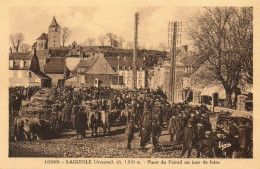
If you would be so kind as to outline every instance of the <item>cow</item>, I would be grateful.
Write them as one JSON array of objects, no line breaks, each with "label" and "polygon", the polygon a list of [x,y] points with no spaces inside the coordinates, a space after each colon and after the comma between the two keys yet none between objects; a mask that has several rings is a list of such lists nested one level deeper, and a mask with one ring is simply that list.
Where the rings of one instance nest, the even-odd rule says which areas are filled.
[{"label": "cow", "polygon": [[119,122],[120,114],[121,114],[121,110],[119,109],[113,109],[108,112],[110,123],[111,124],[114,122]]},{"label": "cow", "polygon": [[[38,140],[42,140],[46,133],[47,132],[43,130],[48,129],[49,129],[48,122],[49,121],[44,120],[42,120],[38,117],[27,117],[17,116],[14,121],[14,130],[15,140],[18,141],[25,139],[26,140],[34,140],[35,138]],[[46,131],[48,132],[50,130]]]},{"label": "cow", "polygon": [[106,129],[108,129],[108,134],[110,134],[110,123],[109,116],[108,112],[107,112],[103,110],[101,112],[100,110],[101,116],[101,117],[100,121],[101,125],[103,128],[104,136],[106,133]]},{"label": "cow", "polygon": [[94,134],[94,129],[95,131],[96,137],[98,134],[97,135],[98,124],[98,120],[99,112],[97,111],[91,111],[90,113],[89,111],[88,120],[88,125],[91,129],[92,130],[91,132],[91,136],[95,135]]},{"label": "cow", "polygon": [[98,135],[97,131],[98,127],[103,127],[103,134],[105,135],[107,130],[108,130],[108,134],[110,134],[110,123],[109,116],[108,112],[107,112],[103,110],[101,111],[91,111],[89,114],[88,125],[91,129],[91,136],[95,135],[94,134],[94,129],[95,131],[96,136],[98,136]]},{"label": "cow", "polygon": [[121,123],[125,123],[127,121],[127,117],[129,109],[129,108],[128,104],[125,104],[125,109],[123,109],[120,113],[119,120]]}]

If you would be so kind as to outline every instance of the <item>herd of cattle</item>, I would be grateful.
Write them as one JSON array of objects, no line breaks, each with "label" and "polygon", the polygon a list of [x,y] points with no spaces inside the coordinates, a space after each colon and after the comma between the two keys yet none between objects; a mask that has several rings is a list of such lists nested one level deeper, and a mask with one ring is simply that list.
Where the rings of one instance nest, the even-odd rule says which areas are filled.
[{"label": "herd of cattle", "polygon": [[[103,128],[103,135],[110,134],[111,128],[115,125],[125,125],[127,148],[131,148],[131,142],[133,138],[133,133],[139,130],[141,138],[140,146],[143,147],[151,140],[152,144],[156,147],[163,128],[166,126],[168,127],[171,140],[178,144],[183,143],[183,151],[185,154],[185,138],[190,137],[191,131],[194,137],[187,149],[189,151],[199,140],[198,136],[194,136],[203,127],[201,139],[204,138],[204,131],[215,133],[217,129],[221,129],[223,132],[230,133],[230,126],[235,120],[238,125],[240,120],[249,122],[248,127],[252,129],[252,119],[232,117],[227,113],[220,113],[218,114],[208,111],[205,105],[197,106],[193,107],[185,104],[170,105],[162,96],[155,92],[139,91],[139,93],[127,91],[120,91],[109,88],[101,88],[75,89],[71,88],[57,89],[45,89],[33,88],[34,95],[29,98],[23,97],[22,102],[17,112],[17,108],[10,108],[13,119],[14,137],[15,140],[30,140],[51,139],[59,136],[65,131],[75,129],[77,134],[77,138],[82,138],[86,137],[86,130],[91,128],[91,136],[98,136],[98,127]],[[10,91],[10,95],[17,98],[22,97],[21,89],[17,88]],[[186,136],[181,134],[187,130]],[[189,131],[188,125],[193,129]],[[252,138],[246,138],[250,142]],[[193,142],[197,139],[196,143]]]}]

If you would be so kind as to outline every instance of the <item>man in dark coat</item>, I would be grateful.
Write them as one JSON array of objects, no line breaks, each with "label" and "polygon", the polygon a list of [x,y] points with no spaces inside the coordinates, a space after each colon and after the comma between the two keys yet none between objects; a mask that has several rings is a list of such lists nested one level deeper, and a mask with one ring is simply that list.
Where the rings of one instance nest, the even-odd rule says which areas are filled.
[{"label": "man in dark coat", "polygon": [[135,120],[135,115],[132,110],[129,110],[127,113],[127,122],[125,130],[125,132],[127,143],[127,149],[131,149],[131,142],[132,142],[134,138],[135,125],[134,118]]},{"label": "man in dark coat", "polygon": [[214,140],[211,136],[210,138],[210,134],[211,132],[210,131],[206,131],[205,133],[205,137],[200,141],[202,142],[199,142],[199,150],[201,153],[203,158],[213,158],[214,156]]},{"label": "man in dark coat", "polygon": [[233,137],[237,135],[238,135],[238,130],[237,125],[235,121],[231,121],[230,125],[229,126],[229,134],[233,136]]},{"label": "man in dark coat", "polygon": [[201,142],[205,137],[205,129],[204,129],[202,124],[200,123],[198,123],[197,126],[197,130],[194,132],[196,132],[195,141],[194,139],[196,149],[197,151],[197,158],[201,157],[200,156],[199,146]]},{"label": "man in dark coat", "polygon": [[161,101],[160,103],[158,99],[157,102],[156,102],[154,107],[152,111],[152,143],[155,148],[157,148],[160,135],[161,135],[163,123],[163,114],[162,110]]},{"label": "man in dark coat", "polygon": [[241,154],[241,156],[245,158],[246,156],[247,158],[247,153],[248,153],[247,151],[249,146],[250,132],[249,134],[248,129],[245,125],[245,122],[243,121],[242,120],[239,129],[238,127],[239,135],[239,139]]},{"label": "man in dark coat", "polygon": [[176,143],[179,144],[181,139],[180,134],[181,136],[181,132],[183,128],[183,120],[182,115],[180,112],[175,119],[175,123],[176,135]]},{"label": "man in dark coat", "polygon": [[152,125],[152,115],[151,110],[149,106],[151,106],[147,103],[145,103],[144,107],[144,111],[143,116],[141,121],[140,132],[141,139],[140,142],[140,147],[142,148],[146,147],[145,146],[149,141],[151,133]]},{"label": "man in dark coat", "polygon": [[83,107],[79,109],[73,109],[77,111],[74,111],[75,115],[74,125],[76,129],[77,137],[78,139],[78,135],[81,135],[81,138],[85,138],[86,137],[85,132],[85,131],[87,127],[87,116],[85,112],[84,113],[84,109]]},{"label": "man in dark coat", "polygon": [[182,133],[183,138],[183,142],[182,149],[181,157],[183,157],[183,156],[188,149],[188,153],[187,158],[190,158],[191,154],[191,150],[192,150],[194,144],[195,132],[193,128],[192,127],[192,123],[188,123],[187,127],[185,127]]},{"label": "man in dark coat", "polygon": [[68,126],[70,121],[71,114],[72,108],[72,104],[70,104],[67,102],[65,102],[65,105],[63,109],[62,108],[62,112],[64,115],[64,119],[62,120],[64,124]]}]

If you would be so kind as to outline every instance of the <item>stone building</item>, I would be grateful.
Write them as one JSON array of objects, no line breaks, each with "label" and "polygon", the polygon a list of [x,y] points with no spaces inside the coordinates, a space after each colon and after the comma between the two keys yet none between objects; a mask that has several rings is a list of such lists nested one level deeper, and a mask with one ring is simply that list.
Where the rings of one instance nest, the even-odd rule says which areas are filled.
[{"label": "stone building", "polygon": [[61,33],[61,28],[58,24],[56,20],[55,16],[54,16],[51,23],[48,28],[48,48],[55,48],[60,47]]},{"label": "stone building", "polygon": [[[116,71],[119,75],[123,77],[124,87],[129,89],[133,89],[133,75],[132,62],[133,64],[132,58],[128,57],[106,57],[106,58],[108,62]],[[145,68],[145,64],[142,58],[137,58],[136,64],[137,68],[137,88],[144,88],[148,86],[147,78],[148,72],[149,71]]]},{"label": "stone building", "polygon": [[60,47],[61,35],[61,28],[57,22],[55,16],[54,16],[48,28],[48,34],[44,33],[41,34],[39,38],[37,38],[35,43],[33,44],[32,49],[42,50],[46,50],[52,48],[56,48]]},{"label": "stone building", "polygon": [[51,78],[44,74],[40,69],[39,61],[35,51],[35,49],[33,54],[27,53],[10,53],[9,56],[9,86],[22,86],[26,87],[33,86],[50,87],[51,85]]}]

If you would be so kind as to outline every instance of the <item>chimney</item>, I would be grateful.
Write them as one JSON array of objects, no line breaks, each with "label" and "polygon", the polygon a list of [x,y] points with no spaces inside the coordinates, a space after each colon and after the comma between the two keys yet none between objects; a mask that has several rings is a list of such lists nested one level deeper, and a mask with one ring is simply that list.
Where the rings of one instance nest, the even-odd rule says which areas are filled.
[{"label": "chimney", "polygon": [[10,47],[9,51],[10,49],[10,53],[12,53],[12,48]]},{"label": "chimney", "polygon": [[33,55],[36,55],[36,49],[34,47],[33,51]]},{"label": "chimney", "polygon": [[46,57],[43,58],[44,65],[46,65]]}]

